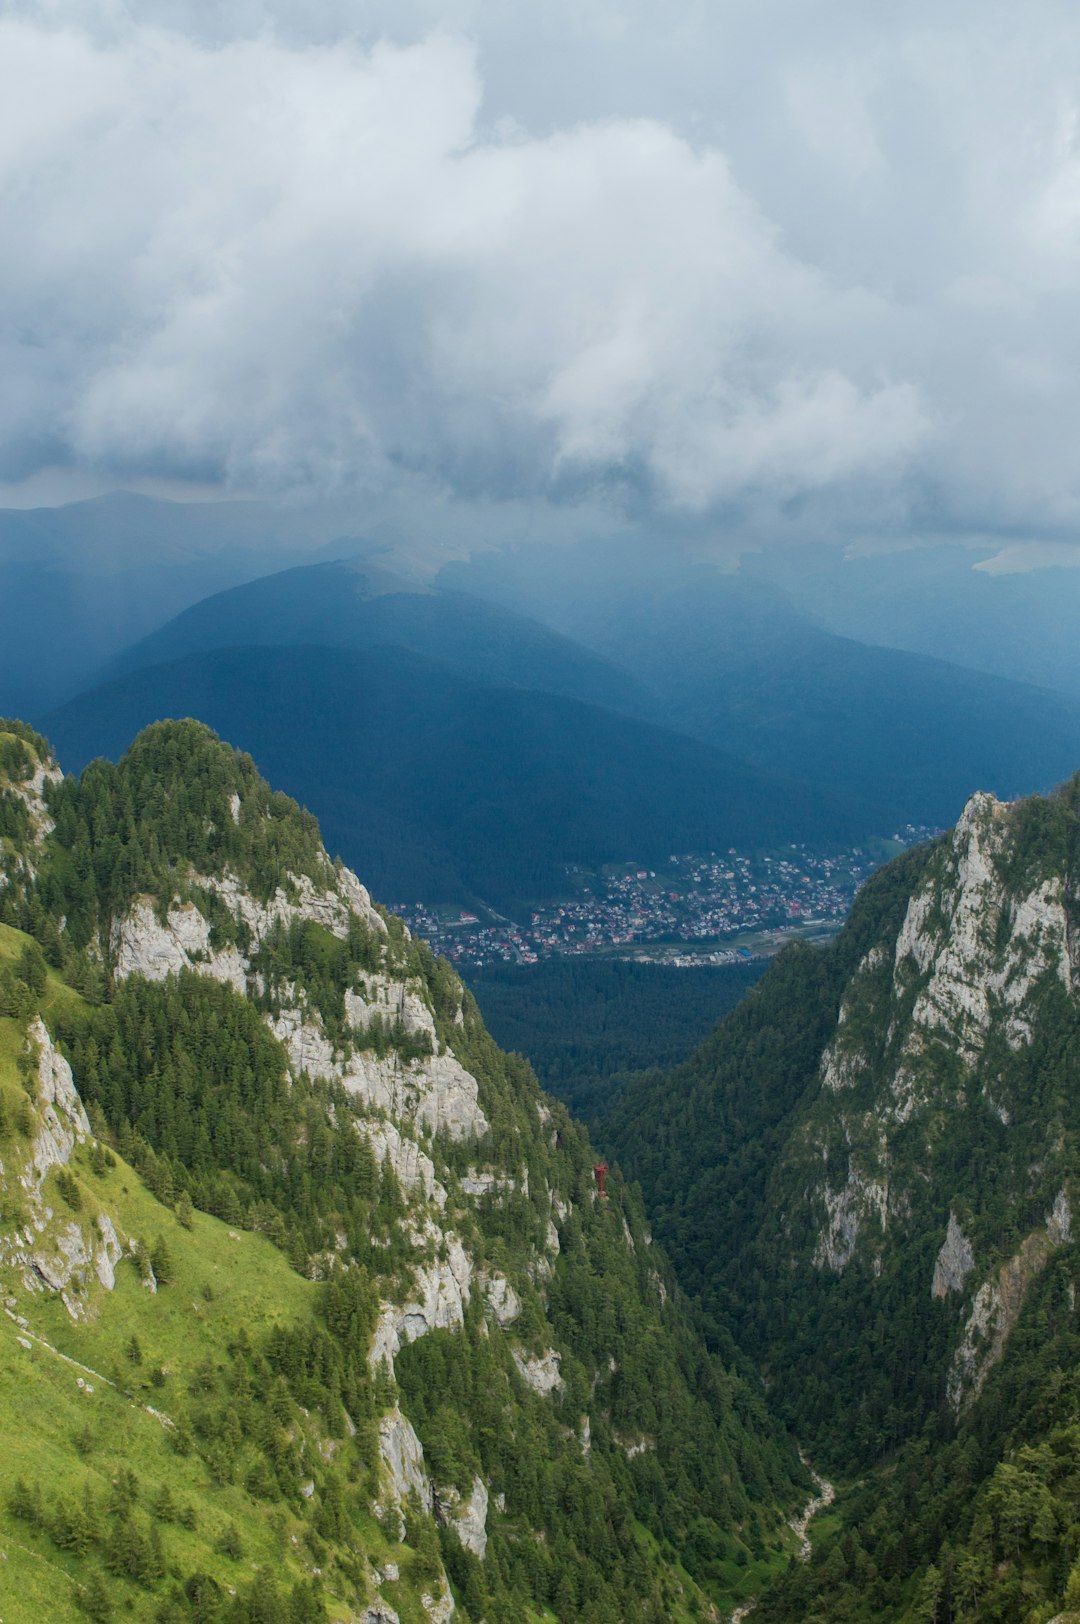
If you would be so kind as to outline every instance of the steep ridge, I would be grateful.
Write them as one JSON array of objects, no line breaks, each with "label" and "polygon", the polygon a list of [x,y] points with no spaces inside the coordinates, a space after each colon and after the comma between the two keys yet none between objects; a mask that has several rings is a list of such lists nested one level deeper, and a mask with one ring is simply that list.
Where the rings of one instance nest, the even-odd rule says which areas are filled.
[{"label": "steep ridge", "polygon": [[[1080,775],[1052,796],[1009,805],[976,794],[951,835],[892,864],[865,888],[842,935],[828,951],[788,950],[679,1074],[640,1080],[620,1100],[602,1135],[643,1187],[658,1232],[707,1308],[718,1341],[732,1333],[762,1366],[772,1398],[821,1460],[850,1475],[889,1461],[850,1502],[845,1538],[764,1602],[763,1617],[940,1618],[1047,1618],[1066,1598],[1080,1516],[1062,1461],[1077,1394],[1073,1372],[1080,1349],[1073,1220],[1080,1170],[1078,911],[1080,904]],[[1068,1596],[1080,1600],[1080,1573]]]},{"label": "steep ridge", "polygon": [[328,859],[315,822],[205,728],[191,722],[150,727],[122,760],[62,781],[42,739],[19,724],[0,724],[0,1289],[7,1312],[0,1377],[5,1449],[0,1464],[0,1592],[6,1624],[48,1617],[363,1621],[691,1619],[754,1592],[795,1546],[784,1518],[806,1497],[807,1475],[750,1386],[704,1352],[632,1192],[616,1177],[599,1200],[588,1138],[489,1037],[456,975],[375,905],[353,873]]}]

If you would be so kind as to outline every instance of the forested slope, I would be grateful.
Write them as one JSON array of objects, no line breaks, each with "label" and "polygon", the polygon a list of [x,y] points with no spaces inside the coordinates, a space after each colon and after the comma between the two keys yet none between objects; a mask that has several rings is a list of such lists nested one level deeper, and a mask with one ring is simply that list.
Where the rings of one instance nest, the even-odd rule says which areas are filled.
[{"label": "forested slope", "polygon": [[1080,1550],[1074,1423],[1080,1330],[1072,1217],[1080,1173],[1080,1018],[1076,924],[1080,855],[1080,779],[1048,798],[1006,806],[976,795],[952,835],[898,860],[866,886],[843,933],[828,950],[789,949],[680,1072],[639,1080],[621,1099],[600,1134],[642,1185],[652,1218],[723,1347],[731,1335],[763,1368],[771,1401],[828,1469],[859,1482],[843,1503],[843,1533],[775,1587],[762,1604],[763,1618],[1045,1619],[1080,1598],[1080,1580],[1069,1577]]},{"label": "forested slope", "polygon": [[526,1065],[499,1052],[453,972],[374,906],[353,874],[328,860],[313,819],[262,782],[253,765],[194,722],[151,727],[121,761],[63,781],[37,735],[7,722],[0,729],[0,1163],[0,1288],[10,1317],[0,1345],[2,1610],[8,1624],[78,1616],[257,1624],[283,1620],[446,1621],[689,1619],[758,1588],[793,1548],[783,1513],[799,1499],[803,1470],[754,1390],[704,1350],[633,1195],[616,1176],[600,1202],[586,1133],[540,1093]]}]

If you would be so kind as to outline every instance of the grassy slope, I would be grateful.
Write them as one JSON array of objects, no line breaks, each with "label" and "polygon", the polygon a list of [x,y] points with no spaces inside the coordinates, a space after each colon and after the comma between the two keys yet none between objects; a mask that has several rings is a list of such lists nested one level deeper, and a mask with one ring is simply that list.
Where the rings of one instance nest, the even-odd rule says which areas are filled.
[{"label": "grassy slope", "polygon": [[[189,1233],[121,1159],[102,1177],[91,1172],[88,1147],[82,1146],[71,1163],[82,1193],[82,1218],[104,1209],[123,1234],[153,1243],[163,1234],[172,1255],[175,1277],[154,1295],[143,1285],[133,1262],[119,1263],[112,1294],[94,1283],[85,1323],[74,1323],[57,1297],[29,1295],[21,1286],[21,1271],[0,1266],[0,1303],[17,1297],[17,1313],[30,1322],[24,1330],[5,1312],[0,1318],[0,1615],[1,1624],[72,1624],[86,1617],[77,1604],[78,1589],[99,1560],[63,1554],[46,1536],[10,1515],[7,1502],[17,1477],[42,1486],[46,1499],[80,1497],[88,1481],[98,1503],[104,1503],[117,1470],[128,1466],[140,1480],[139,1507],[147,1512],[156,1493],[167,1484],[177,1505],[196,1508],[195,1532],[171,1522],[163,1528],[168,1569],[209,1572],[226,1587],[244,1582],[263,1564],[283,1580],[312,1570],[298,1543],[304,1527],[283,1505],[254,1500],[240,1484],[217,1486],[197,1453],[179,1456],[170,1444],[170,1429],[148,1410],[168,1415],[175,1402],[185,1409],[194,1372],[207,1358],[218,1368],[229,1365],[228,1345],[242,1329],[300,1322],[314,1315],[317,1287],[298,1276],[271,1242],[197,1212]],[[362,1542],[371,1562],[397,1561],[403,1578],[383,1591],[406,1624],[420,1624],[419,1585],[410,1584],[411,1550],[391,1543],[374,1516]],[[21,1038],[15,1021],[0,1018],[0,1088],[12,1114],[26,1097],[15,1067]],[[150,1621],[161,1601],[157,1592],[110,1577],[109,1586],[130,1619]],[[16,956],[28,938],[0,925],[0,963]],[[244,1554],[236,1561],[218,1551],[217,1544],[230,1524],[238,1530]],[[51,974],[43,1018],[74,994]],[[71,1218],[51,1173],[45,1189],[59,1223]],[[327,1597],[332,1618],[355,1617],[354,1609]],[[133,1335],[142,1348],[142,1364],[134,1366],[126,1354]],[[150,1372],[165,1368],[164,1386],[154,1385]],[[10,1140],[1,1147],[8,1156],[18,1143]],[[29,1352],[19,1344],[18,1336],[33,1342]]]}]

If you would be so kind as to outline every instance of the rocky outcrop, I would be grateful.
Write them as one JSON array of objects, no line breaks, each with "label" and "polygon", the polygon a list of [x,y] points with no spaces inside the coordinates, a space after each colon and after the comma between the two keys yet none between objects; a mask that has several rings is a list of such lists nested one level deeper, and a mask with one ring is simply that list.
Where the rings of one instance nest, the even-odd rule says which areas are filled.
[{"label": "rocky outcrop", "polygon": [[194,968],[230,985],[242,993],[246,987],[247,966],[233,945],[213,953],[210,946],[211,924],[192,902],[170,907],[162,920],[150,898],[140,898],[114,927],[111,944],[116,976],[123,978],[135,974],[156,982],[186,969]]},{"label": "rocky outcrop", "polygon": [[4,777],[0,782],[0,790],[22,801],[28,814],[29,828],[29,841],[18,851],[4,850],[4,843],[0,843],[0,855],[6,860],[0,864],[0,892],[7,886],[12,878],[33,876],[36,870],[36,861],[41,844],[54,827],[54,822],[48,809],[46,798],[47,786],[58,784],[63,776],[57,764],[51,760],[36,763],[30,776],[21,780]]},{"label": "rocky outcrop", "polygon": [[560,1367],[561,1357],[555,1350],[549,1350],[541,1356],[530,1355],[514,1348],[512,1355],[514,1363],[524,1382],[536,1393],[545,1397],[562,1387],[562,1379]]},{"label": "rocky outcrop", "polygon": [[993,1368],[1001,1360],[1010,1334],[1018,1319],[1031,1281],[1043,1270],[1054,1248],[1068,1241],[1071,1225],[1071,1214],[1065,1190],[1060,1191],[1044,1227],[1026,1236],[1018,1252],[1001,1266],[996,1277],[985,1281],[977,1292],[959,1344],[954,1355],[947,1382],[947,1395],[953,1410],[958,1412],[978,1396]]},{"label": "rocky outcrop", "polygon": [[443,1524],[454,1528],[463,1546],[482,1560],[485,1556],[488,1538],[486,1524],[489,1502],[488,1488],[479,1476],[475,1476],[469,1496],[463,1499],[457,1488],[451,1487],[438,1490],[435,1501],[436,1513]]},{"label": "rocky outcrop", "polygon": [[[74,1084],[70,1065],[54,1047],[51,1037],[39,1015],[30,1023],[26,1037],[32,1058],[36,1052],[37,1095],[40,1108],[40,1120],[31,1151],[31,1163],[38,1187],[50,1168],[66,1166],[77,1143],[90,1137],[90,1124]],[[29,1187],[27,1177],[23,1178],[24,1187]]]},{"label": "rocky outcrop", "polygon": [[970,1065],[981,1054],[997,1003],[1005,1008],[1004,1032],[1014,1049],[1031,1041],[1031,1028],[1024,1007],[1031,989],[1046,972],[1059,977],[1067,991],[1073,988],[1073,971],[1062,877],[1050,874],[1019,896],[1007,893],[998,865],[1009,839],[1008,808],[984,793],[969,800],[938,865],[932,865],[921,887],[913,894],[895,948],[895,982],[898,996],[902,996],[912,969],[927,982],[919,991],[910,1018],[914,1031],[944,1041]]},{"label": "rocky outcrop", "polygon": [[445,1208],[448,1194],[436,1177],[433,1162],[414,1140],[404,1136],[391,1121],[376,1120],[358,1125],[358,1129],[369,1141],[379,1163],[388,1161],[406,1194],[413,1195],[420,1194],[424,1199],[433,1201],[440,1208]]},{"label": "rocky outcrop", "polygon": [[397,1508],[414,1491],[423,1505],[429,1512],[433,1505],[432,1485],[427,1474],[422,1447],[413,1427],[396,1404],[379,1422],[379,1457],[385,1471],[386,1483],[391,1500]]},{"label": "rocky outcrop", "polygon": [[493,1275],[483,1280],[483,1289],[485,1298],[499,1327],[505,1330],[520,1316],[522,1307],[520,1299],[511,1284],[502,1275]]},{"label": "rocky outcrop", "polygon": [[470,1299],[472,1267],[469,1257],[457,1236],[444,1233],[428,1221],[420,1238],[434,1244],[438,1254],[432,1262],[419,1265],[414,1272],[413,1289],[404,1305],[384,1302],[381,1306],[369,1354],[369,1363],[373,1369],[384,1363],[393,1372],[394,1358],[401,1347],[436,1329],[458,1329],[464,1324],[464,1310]]},{"label": "rocky outcrop", "polygon": [[65,1171],[77,1145],[91,1138],[91,1128],[67,1062],[56,1049],[40,1016],[29,1024],[26,1049],[34,1074],[37,1111],[35,1131],[17,1176],[27,1209],[23,1228],[0,1234],[0,1261],[18,1271],[28,1292],[50,1291],[59,1295],[72,1319],[85,1319],[90,1307],[89,1289],[95,1278],[108,1291],[115,1286],[115,1266],[123,1255],[123,1245],[111,1218],[103,1212],[80,1219],[57,1215],[52,1204],[57,1199],[46,1182],[49,1173]]},{"label": "rocky outcrop", "polygon": [[935,1298],[942,1298],[951,1292],[961,1291],[968,1276],[974,1267],[974,1254],[972,1246],[960,1227],[954,1214],[950,1212],[945,1239],[937,1256],[931,1287],[931,1295]]},{"label": "rocky outcrop", "polygon": [[455,1604],[448,1584],[445,1580],[438,1596],[425,1591],[421,1596],[421,1604],[430,1624],[448,1624],[455,1614]]},{"label": "rocky outcrop", "polygon": [[123,1248],[111,1218],[102,1212],[96,1219],[100,1240],[94,1251],[94,1264],[97,1275],[102,1285],[109,1291],[114,1290],[115,1280],[115,1269],[123,1255]]},{"label": "rocky outcrop", "polygon": [[211,948],[211,925],[194,900],[176,901],[162,915],[153,898],[142,896],[113,924],[110,944],[117,976],[139,974],[154,981],[185,968],[194,968],[245,991],[251,960],[275,924],[297,919],[314,921],[342,939],[347,935],[351,913],[379,937],[386,937],[386,926],[357,877],[344,867],[334,870],[327,861],[327,886],[320,888],[306,875],[291,876],[288,892],[280,886],[266,903],[254,898],[236,875],[211,876],[191,875],[191,884],[199,890],[215,892],[246,928],[252,946],[246,958],[233,946]]},{"label": "rocky outcrop", "polygon": [[816,1267],[826,1267],[835,1272],[842,1272],[854,1256],[860,1233],[868,1218],[875,1219],[881,1232],[887,1227],[889,1187],[886,1182],[860,1174],[850,1161],[847,1182],[837,1191],[826,1186],[820,1191],[826,1214],[825,1224],[820,1233],[813,1260]]}]

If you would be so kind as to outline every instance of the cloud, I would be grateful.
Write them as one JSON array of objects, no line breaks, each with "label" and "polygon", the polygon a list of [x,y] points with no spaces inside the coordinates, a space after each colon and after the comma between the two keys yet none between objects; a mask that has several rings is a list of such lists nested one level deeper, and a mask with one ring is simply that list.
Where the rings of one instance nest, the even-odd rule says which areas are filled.
[{"label": "cloud", "polygon": [[837,0],[810,9],[791,0],[687,10],[687,27],[653,4],[592,0],[534,8],[459,2],[357,8],[336,3],[43,1],[0,7],[0,294],[0,481],[28,480],[57,464],[117,481],[175,480],[259,492],[388,493],[420,486],[464,500],[561,502],[598,494],[654,514],[789,513],[857,532],[893,524],[1068,530],[1080,511],[1073,425],[1080,410],[1080,125],[1078,29],[1065,6],[958,5],[948,21],[920,2],[893,15]]}]

